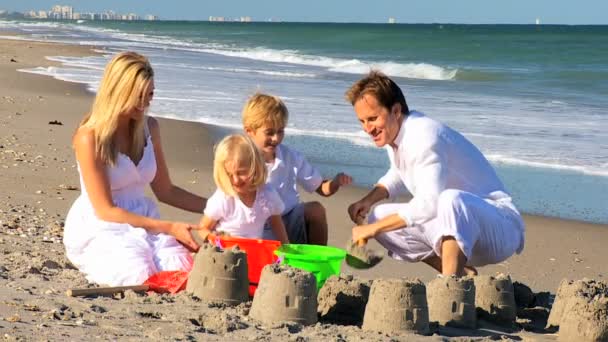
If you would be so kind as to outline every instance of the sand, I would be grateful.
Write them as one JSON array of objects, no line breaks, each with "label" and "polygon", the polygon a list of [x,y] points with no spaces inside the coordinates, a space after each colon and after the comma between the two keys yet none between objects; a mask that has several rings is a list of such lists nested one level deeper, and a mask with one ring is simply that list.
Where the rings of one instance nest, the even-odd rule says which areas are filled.
[{"label": "sand", "polygon": [[[390,335],[363,330],[357,325],[340,325],[320,319],[318,323],[308,326],[296,323],[283,323],[268,327],[249,317],[250,301],[233,307],[201,301],[185,293],[177,295],[140,295],[130,292],[122,296],[106,298],[69,298],[64,293],[69,288],[90,286],[84,278],[66,259],[61,241],[63,224],[70,205],[79,194],[80,187],[70,140],[78,123],[91,104],[92,96],[80,85],[55,80],[48,77],[16,72],[18,68],[54,65],[43,56],[74,56],[95,54],[89,47],[0,40],[0,190],[0,330],[5,339],[48,340],[115,339],[126,340],[158,339],[191,340],[324,340],[349,341],[414,340],[432,341],[457,336],[471,338],[556,339],[558,335],[520,330],[508,332],[482,326],[475,330],[433,329],[433,337],[402,333]],[[533,319],[548,315],[548,309],[534,304],[550,297],[537,294],[544,290],[555,294],[561,279],[604,279],[608,273],[607,258],[608,226],[534,216],[525,216],[527,228],[525,251],[501,264],[478,269],[481,274],[508,273],[513,281],[528,285],[536,294],[532,294],[532,303],[518,309],[517,321],[520,328],[538,331]],[[211,146],[222,130],[199,124],[169,120],[160,120],[163,145],[173,182],[200,195],[210,196],[215,189],[211,174]],[[304,198],[318,200],[326,207],[330,226],[329,243],[335,246],[343,246],[353,225],[346,216],[346,207],[364,194],[364,190],[350,186],[329,199],[304,193]],[[409,264],[386,258],[376,268],[358,271],[343,266],[343,272],[370,279],[384,278],[417,277],[427,284],[436,273],[424,264]],[[164,218],[198,223],[200,216],[159,205]],[[373,248],[381,249],[375,242],[370,242]]]}]

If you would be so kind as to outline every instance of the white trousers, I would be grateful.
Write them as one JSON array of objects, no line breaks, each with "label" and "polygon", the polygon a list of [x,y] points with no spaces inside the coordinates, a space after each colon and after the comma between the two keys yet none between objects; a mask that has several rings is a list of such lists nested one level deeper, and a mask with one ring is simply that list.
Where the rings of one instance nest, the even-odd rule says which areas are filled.
[{"label": "white trousers", "polygon": [[[377,241],[388,250],[390,256],[396,259],[414,262],[420,261],[433,256],[441,256],[441,245],[443,237],[454,237],[467,259],[467,265],[476,266],[499,263],[515,253],[521,253],[524,245],[524,226],[521,216],[509,198],[496,201],[481,198],[471,193],[449,189],[440,194],[438,202],[437,216],[423,224],[410,226],[397,230],[380,234],[376,236]],[[371,223],[398,212],[405,204],[400,203],[380,204],[371,210],[368,220]]]}]

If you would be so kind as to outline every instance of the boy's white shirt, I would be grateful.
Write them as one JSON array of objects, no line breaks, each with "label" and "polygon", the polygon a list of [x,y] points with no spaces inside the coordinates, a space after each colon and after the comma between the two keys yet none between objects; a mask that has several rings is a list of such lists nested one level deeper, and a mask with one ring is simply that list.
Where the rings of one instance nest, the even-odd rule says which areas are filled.
[{"label": "boy's white shirt", "polygon": [[270,184],[278,193],[284,204],[283,214],[287,213],[300,203],[300,198],[296,184],[301,186],[308,192],[314,192],[322,184],[323,179],[319,171],[307,161],[301,153],[290,148],[281,143],[275,150],[275,158],[273,163],[267,163],[268,175],[267,184]]},{"label": "boy's white shirt", "polygon": [[269,185],[265,184],[259,188],[256,194],[256,198],[251,208],[247,207],[237,196],[229,196],[219,189],[208,199],[204,214],[211,219],[218,221],[214,230],[225,232],[235,236],[247,238],[262,238],[264,226],[269,217],[275,215],[280,215],[283,211],[284,205],[278,193]]}]

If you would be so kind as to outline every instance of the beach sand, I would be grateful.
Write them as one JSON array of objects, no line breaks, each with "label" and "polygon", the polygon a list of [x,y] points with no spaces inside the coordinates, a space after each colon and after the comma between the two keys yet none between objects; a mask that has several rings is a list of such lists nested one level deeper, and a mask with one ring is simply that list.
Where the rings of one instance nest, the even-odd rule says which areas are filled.
[{"label": "beach sand", "polygon": [[[102,339],[247,340],[371,340],[405,339],[442,340],[436,335],[428,337],[403,334],[391,336],[363,331],[357,326],[340,326],[321,323],[308,327],[288,323],[265,328],[247,316],[251,302],[232,308],[205,304],[184,294],[140,296],[130,292],[123,298],[69,298],[65,294],[66,289],[87,286],[87,281],[66,259],[61,241],[63,222],[70,206],[80,192],[75,160],[71,146],[71,136],[92,101],[92,96],[82,85],[59,81],[49,77],[17,72],[17,69],[54,65],[43,56],[77,56],[95,54],[90,47],[62,45],[10,40],[0,40],[0,196],[0,331],[5,339],[40,339],[59,340]],[[562,279],[592,278],[603,281],[608,275],[608,250],[603,244],[608,243],[608,226],[526,215],[526,245],[523,253],[500,264],[478,269],[483,274],[504,273],[538,291],[555,292]],[[160,119],[164,150],[173,182],[200,195],[209,196],[215,189],[212,179],[212,146],[220,131],[202,124]],[[349,187],[329,199],[304,193],[304,200],[319,200],[327,209],[330,230],[329,244],[343,248],[353,226],[346,214],[346,207],[365,193],[364,189]],[[343,265],[343,272],[367,278],[419,278],[426,283],[434,278],[436,273],[424,264],[410,264],[386,258],[377,268],[357,272]],[[445,335],[462,335],[477,338],[496,336],[537,340],[557,338],[555,334],[538,334],[525,331],[493,332],[482,330],[440,332]],[[201,216],[160,205],[162,218],[197,222]]]}]

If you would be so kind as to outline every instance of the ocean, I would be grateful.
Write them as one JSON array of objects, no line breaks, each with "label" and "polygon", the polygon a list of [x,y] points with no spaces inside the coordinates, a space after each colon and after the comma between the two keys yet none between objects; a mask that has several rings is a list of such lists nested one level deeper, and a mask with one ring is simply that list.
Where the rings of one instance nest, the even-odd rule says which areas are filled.
[{"label": "ocean", "polygon": [[150,113],[155,116],[207,123],[231,129],[239,129],[242,105],[257,90],[281,96],[291,112],[285,142],[299,150],[328,177],[342,170],[353,176],[356,184],[366,186],[373,185],[389,166],[385,151],[374,147],[371,140],[362,130],[349,103],[343,97],[349,86],[372,68],[380,70],[393,77],[404,91],[409,106],[458,130],[475,143],[493,164],[520,209],[527,213],[608,224],[608,45],[608,26],[400,24],[264,23],[226,23],[165,21],[145,22],[82,22],[0,21],[0,29],[24,33],[24,39],[96,46],[103,55],[80,58],[61,56],[47,56],[63,66],[21,70],[85,84],[94,92],[106,63],[116,51],[134,50],[149,56],[156,73],[156,91]]}]

